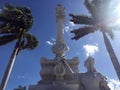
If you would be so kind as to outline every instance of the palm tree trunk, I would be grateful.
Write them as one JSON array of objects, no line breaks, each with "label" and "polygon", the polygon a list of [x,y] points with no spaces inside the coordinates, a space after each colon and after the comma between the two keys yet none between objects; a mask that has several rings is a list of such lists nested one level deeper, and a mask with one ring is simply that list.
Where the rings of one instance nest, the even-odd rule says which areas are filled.
[{"label": "palm tree trunk", "polygon": [[18,42],[17,42],[15,47],[14,48],[13,52],[11,56],[8,64],[5,72],[1,83],[0,90],[5,90],[7,83],[9,78],[14,64],[16,57],[19,52],[19,45],[21,41],[21,39],[19,39]]},{"label": "palm tree trunk", "polygon": [[108,38],[104,32],[102,32],[104,39],[104,40],[106,47],[107,50],[111,59],[113,65],[117,75],[119,79],[120,82],[120,65],[118,60],[113,49],[111,44]]}]

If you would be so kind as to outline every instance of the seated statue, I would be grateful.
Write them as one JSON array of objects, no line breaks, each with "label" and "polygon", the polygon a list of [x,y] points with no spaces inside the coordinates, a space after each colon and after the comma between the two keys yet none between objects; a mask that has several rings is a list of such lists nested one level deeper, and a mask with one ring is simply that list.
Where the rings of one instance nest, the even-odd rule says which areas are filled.
[{"label": "seated statue", "polygon": [[83,73],[81,73],[80,78],[80,86],[79,90],[110,90],[110,89],[107,84],[107,78],[104,76],[99,72],[98,73],[94,67],[95,64],[94,59],[93,57],[89,56],[87,60],[85,61],[84,65],[87,69],[87,72]]}]

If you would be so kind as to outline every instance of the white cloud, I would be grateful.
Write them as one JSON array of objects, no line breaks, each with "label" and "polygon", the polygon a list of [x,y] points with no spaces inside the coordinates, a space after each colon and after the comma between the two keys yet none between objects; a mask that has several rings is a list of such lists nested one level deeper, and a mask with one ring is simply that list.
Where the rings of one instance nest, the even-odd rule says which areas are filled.
[{"label": "white cloud", "polygon": [[91,45],[87,44],[83,46],[84,50],[85,48],[86,56],[93,55],[94,55],[96,51],[97,53],[99,49],[98,44],[94,45]]},{"label": "white cloud", "polygon": [[69,21],[65,27],[65,31],[68,32],[66,31],[71,31],[75,25],[73,22]]},{"label": "white cloud", "polygon": [[70,31],[73,30],[74,26],[75,28],[75,24],[72,22],[68,22],[66,26],[64,27],[65,33],[66,31],[69,35],[70,37]]},{"label": "white cloud", "polygon": [[70,21],[70,23],[69,21],[70,26],[75,26],[75,24],[74,23]]},{"label": "white cloud", "polygon": [[49,40],[45,42],[49,45],[54,45],[56,41],[54,38],[52,38]]},{"label": "white cloud", "polygon": [[65,26],[65,32],[66,32],[70,31],[70,27],[69,26]]},{"label": "white cloud", "polygon": [[45,42],[49,45],[53,45],[53,43],[49,41],[47,41]]},{"label": "white cloud", "polygon": [[109,79],[108,81],[108,85],[111,89],[112,90],[120,90],[120,84],[119,80]]}]

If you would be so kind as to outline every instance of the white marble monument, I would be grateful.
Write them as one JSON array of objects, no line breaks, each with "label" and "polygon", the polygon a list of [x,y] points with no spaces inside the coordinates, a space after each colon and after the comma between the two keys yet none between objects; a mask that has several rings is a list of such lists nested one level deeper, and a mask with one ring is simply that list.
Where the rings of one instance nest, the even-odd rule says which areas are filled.
[{"label": "white marble monument", "polygon": [[76,77],[77,73],[79,73],[79,69],[78,68],[79,62],[78,57],[74,57],[73,59],[66,59],[65,54],[69,49],[69,48],[66,43],[64,39],[64,29],[65,13],[65,8],[61,5],[59,4],[56,8],[56,17],[57,31],[56,40],[56,44],[52,46],[52,51],[55,55],[55,58],[51,60],[46,58],[47,57],[42,57],[40,61],[41,69],[40,73],[41,79],[38,83],[37,85],[31,85],[29,86],[29,90],[78,90],[79,86],[79,83],[77,78]]},{"label": "white marble monument", "polygon": [[40,73],[41,79],[42,80],[38,81],[37,85],[31,85],[29,86],[29,90],[110,90],[108,86],[107,85],[106,77],[105,77],[94,68],[94,60],[92,57],[88,57],[88,58],[85,63],[85,67],[87,68],[87,72],[81,74],[78,67],[79,63],[78,57],[74,57],[73,59],[67,59],[65,56],[65,54],[69,49],[64,39],[64,30],[65,12],[65,8],[61,5],[59,4],[56,9],[56,15],[57,31],[56,40],[56,44],[52,46],[52,51],[55,55],[55,58],[50,60],[45,57],[42,57],[40,61],[41,69]]}]

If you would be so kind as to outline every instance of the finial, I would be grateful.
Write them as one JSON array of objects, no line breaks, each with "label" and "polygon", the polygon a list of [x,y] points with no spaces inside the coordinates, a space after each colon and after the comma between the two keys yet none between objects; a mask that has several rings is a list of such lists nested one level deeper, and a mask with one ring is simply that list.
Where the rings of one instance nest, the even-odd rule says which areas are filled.
[{"label": "finial", "polygon": [[56,8],[56,22],[57,20],[57,19],[61,19],[65,20],[65,8],[61,6],[63,5],[59,4],[58,4]]}]

